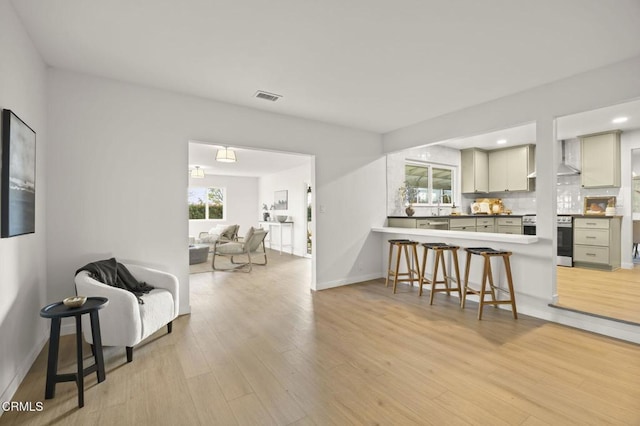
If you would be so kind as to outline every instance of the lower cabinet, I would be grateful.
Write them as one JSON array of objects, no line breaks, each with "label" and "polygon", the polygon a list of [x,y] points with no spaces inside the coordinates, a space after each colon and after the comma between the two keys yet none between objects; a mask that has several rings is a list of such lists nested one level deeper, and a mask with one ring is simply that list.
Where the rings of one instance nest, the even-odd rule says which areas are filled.
[{"label": "lower cabinet", "polygon": [[453,231],[470,232],[476,232],[476,218],[451,218],[449,221],[449,230]]},{"label": "lower cabinet", "polygon": [[417,228],[417,219],[411,218],[388,218],[388,227],[409,228]]},{"label": "lower cabinet", "polygon": [[500,217],[496,219],[496,223],[497,233],[508,234],[514,234],[518,235],[523,234],[522,219],[521,217]]},{"label": "lower cabinet", "polygon": [[496,232],[495,218],[491,217],[483,218],[478,217],[477,219],[476,217],[476,232],[489,232],[493,233]]},{"label": "lower cabinet", "polygon": [[617,217],[610,218],[576,218],[574,221],[574,252],[573,257],[575,266],[580,266],[600,269],[613,270],[619,268],[621,263],[620,246],[620,236],[621,220]]},{"label": "lower cabinet", "polygon": [[522,217],[458,217],[454,217],[412,218],[408,217],[388,218],[388,226],[400,228],[428,229],[447,230],[465,232],[485,232],[509,234],[523,234],[522,221]]}]

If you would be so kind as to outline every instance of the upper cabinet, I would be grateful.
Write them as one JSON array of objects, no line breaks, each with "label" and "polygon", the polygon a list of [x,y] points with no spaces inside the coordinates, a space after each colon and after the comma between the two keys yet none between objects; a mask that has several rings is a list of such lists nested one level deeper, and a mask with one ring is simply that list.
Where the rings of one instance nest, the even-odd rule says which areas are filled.
[{"label": "upper cabinet", "polygon": [[620,187],[621,183],[620,162],[620,131],[607,132],[580,136],[581,146],[582,167],[581,174],[581,183],[583,188]]},{"label": "upper cabinet", "polygon": [[488,157],[488,152],[475,148],[470,149],[461,150],[461,185],[462,193],[488,193],[488,178],[489,174]]},{"label": "upper cabinet", "polygon": [[533,179],[527,177],[535,168],[535,145],[523,145],[520,146],[498,150],[488,152],[488,186],[489,192],[522,191],[530,191],[534,190]]}]

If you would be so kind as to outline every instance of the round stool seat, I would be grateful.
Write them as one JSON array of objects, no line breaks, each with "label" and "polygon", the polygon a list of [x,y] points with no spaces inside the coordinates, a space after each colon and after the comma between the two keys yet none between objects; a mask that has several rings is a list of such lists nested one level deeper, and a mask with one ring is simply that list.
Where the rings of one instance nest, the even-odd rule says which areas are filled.
[{"label": "round stool seat", "polygon": [[407,242],[411,241],[407,239],[391,239],[387,241],[392,244],[398,244],[406,242]]}]

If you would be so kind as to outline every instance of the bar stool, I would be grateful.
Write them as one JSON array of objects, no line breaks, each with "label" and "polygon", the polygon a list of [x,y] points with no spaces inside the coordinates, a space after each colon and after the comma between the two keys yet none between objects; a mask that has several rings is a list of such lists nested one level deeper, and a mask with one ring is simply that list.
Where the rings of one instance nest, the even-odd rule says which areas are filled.
[{"label": "bar stool", "polygon": [[[393,275],[393,292],[395,295],[398,281],[402,281],[409,282],[412,286],[414,282],[420,283],[420,274],[417,251],[418,242],[405,239],[393,239],[389,241],[389,255],[387,276],[386,278],[385,287],[387,287],[389,283],[389,278]],[[399,272],[400,264],[403,253],[406,261],[407,272]],[[391,269],[394,248],[397,248],[397,254],[396,258],[395,269]],[[410,246],[412,250],[412,258],[410,260],[409,249]],[[416,269],[411,267],[411,260],[413,261]],[[406,279],[398,279],[401,277],[406,277]]]},{"label": "bar stool", "polygon": [[[422,262],[420,270],[422,271],[420,282],[420,287],[419,296],[422,296],[423,283],[431,284],[430,297],[430,305],[433,305],[434,294],[437,292],[446,292],[449,296],[453,290],[457,290],[460,298],[462,298],[460,280],[460,274],[457,253],[459,246],[450,245],[443,243],[424,243],[420,245],[424,247]],[[434,251],[434,257],[432,275],[431,279],[426,278],[426,267],[428,252],[430,249]],[[447,270],[444,255],[445,251],[450,252],[452,256],[453,269],[455,273],[455,278],[451,276],[447,275]],[[440,263],[442,268],[442,280],[437,279]],[[452,288],[450,284],[454,280],[458,286]],[[444,288],[436,288],[436,284],[444,284]]]},{"label": "bar stool", "polygon": [[[500,304],[509,304],[511,305],[514,318],[517,319],[517,314],[514,290],[509,258],[512,252],[498,250],[486,247],[478,247],[476,248],[466,248],[467,256],[464,285],[462,295],[461,308],[465,308],[466,294],[475,294],[479,295],[479,301],[478,320],[481,320],[483,308],[485,304],[491,304],[496,306]],[[480,290],[475,290],[469,287],[468,283],[471,255],[479,255],[483,257],[484,261],[482,281]],[[507,279],[508,290],[503,289],[495,286],[491,266],[491,257],[502,257]],[[498,300],[496,297],[496,290],[510,295],[508,299]],[[491,294],[491,300],[485,300],[485,294]],[[489,289],[487,291],[487,281],[489,285]]]}]

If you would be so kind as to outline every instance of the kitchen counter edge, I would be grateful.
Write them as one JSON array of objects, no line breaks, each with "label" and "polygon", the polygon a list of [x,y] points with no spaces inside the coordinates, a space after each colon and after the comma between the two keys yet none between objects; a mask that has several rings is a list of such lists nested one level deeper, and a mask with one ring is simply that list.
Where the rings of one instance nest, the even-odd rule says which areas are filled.
[{"label": "kitchen counter edge", "polygon": [[533,244],[538,242],[538,237],[533,235],[525,235],[503,234],[483,232],[474,233],[470,232],[446,230],[407,228],[387,227],[371,227],[372,232],[417,236],[447,238],[451,239],[474,240],[486,242],[497,242],[519,244]]}]

